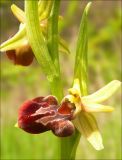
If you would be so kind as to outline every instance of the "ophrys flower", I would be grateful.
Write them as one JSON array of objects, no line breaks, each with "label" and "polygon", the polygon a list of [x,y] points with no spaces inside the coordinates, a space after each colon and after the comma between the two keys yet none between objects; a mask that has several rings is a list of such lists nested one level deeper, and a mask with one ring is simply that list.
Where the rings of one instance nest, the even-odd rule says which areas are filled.
[{"label": "ophrys flower", "polygon": [[82,96],[80,90],[80,84],[78,79],[75,79],[74,82],[73,87],[69,89],[69,94],[64,97],[60,105],[57,100],[55,96],[40,97],[34,98],[36,99],[29,100],[22,105],[19,110],[18,125],[20,128],[27,132],[31,133],[35,133],[35,134],[44,132],[50,130],[52,130],[55,135],[61,137],[69,136],[73,134],[74,130],[74,125],[80,133],[87,138],[87,139],[92,145],[96,150],[100,150],[104,148],[103,146],[101,134],[100,134],[97,123],[94,117],[90,112],[110,112],[114,109],[110,106],[99,104],[100,103],[106,100],[120,87],[121,83],[120,81],[116,80],[113,81],[101,89],[94,93],[90,95],[86,96]]}]

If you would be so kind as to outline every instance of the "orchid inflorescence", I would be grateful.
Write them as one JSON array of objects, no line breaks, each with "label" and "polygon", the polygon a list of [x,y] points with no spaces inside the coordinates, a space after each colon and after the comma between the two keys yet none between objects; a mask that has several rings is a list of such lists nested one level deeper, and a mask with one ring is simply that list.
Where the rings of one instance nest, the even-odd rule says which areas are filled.
[{"label": "orchid inflorescence", "polygon": [[[104,148],[103,146],[101,134],[100,134],[96,120],[90,112],[113,112],[113,107],[101,104],[100,103],[106,100],[112,96],[116,90],[117,91],[121,84],[121,82],[117,80],[111,82],[101,89],[94,93],[90,95],[82,96],[81,90],[82,86],[81,85],[79,76],[76,76],[75,75],[73,86],[68,90],[69,94],[62,98],[61,102],[59,102],[55,95],[50,95],[45,97],[41,96],[25,102],[20,106],[18,116],[18,121],[16,126],[20,128],[26,132],[33,134],[37,134],[52,130],[51,131],[57,136],[60,137],[65,137],[73,135],[77,129],[87,139],[96,150],[100,150]],[[28,39],[26,28],[26,17],[24,11],[19,8],[15,5],[11,5],[11,9],[14,14],[20,22],[19,30],[12,38],[1,44],[0,49],[1,51],[6,53],[9,59],[13,61],[17,65],[27,66],[31,64],[35,56]],[[39,19],[39,26],[44,37],[44,42],[47,46],[47,41],[48,20],[51,10],[52,5],[52,1],[48,1],[46,6],[46,1],[42,3],[43,8],[39,1],[38,5]],[[59,50],[66,53],[69,53],[69,50],[65,41],[59,37],[58,42],[59,46]],[[80,56],[76,54],[76,59],[79,62],[77,75],[79,72],[80,65],[86,63],[80,63]],[[77,53],[83,52],[82,47],[78,46]],[[84,17],[83,28],[85,28],[84,26],[86,21]],[[85,32],[80,32],[84,35],[82,36],[86,37]],[[89,3],[85,11],[87,12],[89,5]],[[44,65],[48,68],[45,63],[41,62]],[[83,69],[86,71],[86,65]],[[59,21],[61,18],[59,15]],[[79,39],[79,45],[80,43],[80,37]],[[55,69],[55,65],[53,63],[54,67]]]}]

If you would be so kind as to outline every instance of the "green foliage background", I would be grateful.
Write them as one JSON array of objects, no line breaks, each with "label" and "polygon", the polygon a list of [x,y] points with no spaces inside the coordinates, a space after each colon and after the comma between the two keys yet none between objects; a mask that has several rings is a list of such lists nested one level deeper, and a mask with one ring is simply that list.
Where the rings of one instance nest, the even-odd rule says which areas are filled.
[{"label": "green foliage background", "polygon": [[[45,77],[40,70],[40,67],[36,61],[29,67],[14,66],[7,58],[5,54],[1,54],[1,159],[57,159],[59,152],[57,146],[58,138],[49,132],[38,135],[31,135],[26,133],[19,129],[14,127],[17,120],[17,112],[19,107],[26,99],[30,99],[37,96],[45,96],[50,94],[49,86],[46,82]],[[100,88],[113,79],[121,79],[121,40],[121,36],[120,34],[122,25],[121,20],[121,1],[110,1],[93,1],[93,3],[89,15],[89,49],[88,53],[89,67],[89,94]],[[108,103],[115,107],[115,111],[109,114],[105,113],[94,114],[98,121],[103,138],[105,149],[101,151],[95,151],[87,141],[82,137],[77,150],[76,159],[121,159],[121,109],[120,92],[118,92],[112,99],[107,102]],[[86,1],[62,1],[61,8],[61,14],[65,17],[59,25],[59,29],[64,39],[68,41],[71,53],[70,55],[60,54],[61,62],[60,60],[65,93],[67,93],[67,89],[71,86],[73,71],[74,58],[78,29],[84,6],[86,5]],[[1,0],[0,5],[1,30],[0,31],[1,42],[9,38],[16,33],[19,24],[10,11],[10,5],[14,2],[23,8],[23,2]]]}]

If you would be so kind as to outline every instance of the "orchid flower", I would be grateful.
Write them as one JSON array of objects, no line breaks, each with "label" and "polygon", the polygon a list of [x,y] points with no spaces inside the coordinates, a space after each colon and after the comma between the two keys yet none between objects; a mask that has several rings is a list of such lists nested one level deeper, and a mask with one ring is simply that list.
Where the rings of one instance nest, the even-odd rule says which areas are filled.
[{"label": "orchid flower", "polygon": [[[27,35],[26,31],[26,27],[25,14],[23,10],[22,10],[14,4],[11,7],[11,9],[16,18],[20,21],[20,24],[18,32],[12,37],[6,41],[1,44],[0,47],[0,51],[2,52],[6,52],[6,54],[10,60],[11,60],[15,63],[14,64],[25,66],[27,66],[31,64],[34,58],[34,54],[29,44]],[[47,20],[49,17],[51,7],[52,3],[50,0],[45,7],[45,10],[42,10],[42,6],[43,4],[38,3],[39,11],[39,16],[40,24],[40,28],[44,36],[45,42],[46,44],[47,34],[47,29],[48,23],[47,25]],[[70,52],[68,48],[67,44],[63,39],[59,37],[59,49],[60,51],[68,54]],[[63,17],[59,16],[59,20]],[[45,4],[45,2],[43,1],[41,2]]]},{"label": "orchid flower", "polygon": [[73,134],[76,127],[79,132],[84,136],[87,138],[87,139],[92,145],[96,150],[100,150],[104,148],[103,146],[101,134],[100,134],[97,123],[94,117],[91,113],[92,112],[110,112],[114,109],[110,106],[99,104],[100,103],[108,99],[119,88],[121,84],[121,82],[117,80],[114,80],[104,87],[96,92],[90,95],[86,96],[81,96],[79,80],[75,78],[74,82],[73,87],[69,89],[69,94],[64,97],[60,105],[55,97],[51,95],[46,97],[38,97],[34,99],[26,101],[20,108],[19,110],[18,119],[18,127],[22,129],[27,132],[31,133],[36,134],[51,130],[56,136],[63,137],[69,136]]}]

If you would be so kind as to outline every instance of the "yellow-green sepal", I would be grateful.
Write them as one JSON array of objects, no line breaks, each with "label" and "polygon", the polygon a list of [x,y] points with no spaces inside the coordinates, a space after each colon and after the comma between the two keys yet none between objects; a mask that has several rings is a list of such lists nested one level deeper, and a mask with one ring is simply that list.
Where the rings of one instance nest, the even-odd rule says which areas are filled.
[{"label": "yellow-green sepal", "polygon": [[94,93],[90,95],[82,97],[82,99],[84,102],[85,103],[89,103],[90,102],[95,103],[99,103],[104,101],[111,97],[121,86],[121,82],[117,80],[114,80],[112,81],[105,86]]},{"label": "yellow-green sepal", "polygon": [[73,122],[75,126],[82,135],[87,138],[87,139],[92,146],[97,150],[102,150],[104,147],[103,146],[101,134],[100,134],[97,123],[93,115],[89,113],[83,112],[83,111],[79,113],[73,121]]}]

